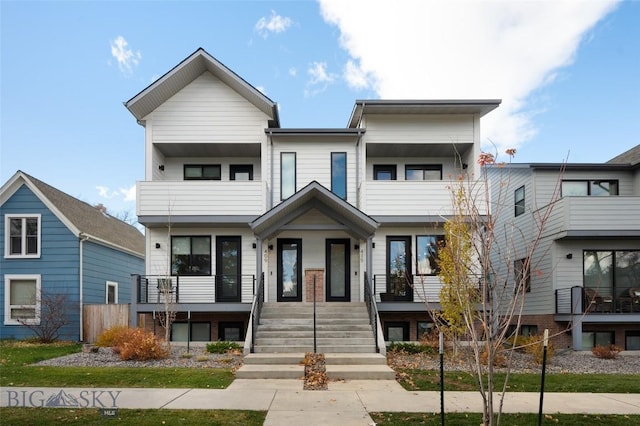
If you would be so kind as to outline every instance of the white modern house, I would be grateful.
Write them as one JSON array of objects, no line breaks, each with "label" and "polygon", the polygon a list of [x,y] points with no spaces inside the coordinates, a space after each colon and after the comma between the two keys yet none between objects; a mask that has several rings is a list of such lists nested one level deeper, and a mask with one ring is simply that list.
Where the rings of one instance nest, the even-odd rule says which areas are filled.
[{"label": "white modern house", "polygon": [[[588,164],[576,163],[513,164],[493,169],[491,185],[494,200],[498,190],[513,202],[513,208],[502,209],[496,219],[500,223],[509,223],[522,232],[522,241],[531,241],[536,234],[538,217],[550,208],[550,215],[542,231],[540,242],[532,253],[521,326],[520,334],[541,333],[546,327],[552,334],[560,333],[554,340],[556,347],[589,350],[596,345],[614,344],[625,350],[640,350],[640,144],[605,163]],[[523,244],[514,244],[513,261],[524,263],[526,250]]]},{"label": "white modern house", "polygon": [[[443,240],[443,224],[452,211],[450,180],[457,175],[479,174],[476,160],[480,152],[480,118],[499,106],[500,100],[357,100],[345,128],[281,128],[276,104],[201,48],[124,104],[145,131],[145,179],[137,183],[137,216],[146,229],[146,275],[137,277],[131,310],[137,324],[155,328],[165,290],[173,294],[177,315],[171,339],[196,341],[245,340],[250,351],[307,352],[317,343],[317,352],[376,352],[384,349],[384,341],[416,340],[432,326],[424,300],[437,306],[440,283],[435,262],[438,243]],[[314,323],[317,319],[317,342],[304,326]],[[284,330],[301,332],[288,340],[276,332]],[[364,325],[349,317],[348,313],[364,316]],[[338,337],[349,337],[349,343],[336,342]],[[329,318],[343,328],[328,326]]]}]

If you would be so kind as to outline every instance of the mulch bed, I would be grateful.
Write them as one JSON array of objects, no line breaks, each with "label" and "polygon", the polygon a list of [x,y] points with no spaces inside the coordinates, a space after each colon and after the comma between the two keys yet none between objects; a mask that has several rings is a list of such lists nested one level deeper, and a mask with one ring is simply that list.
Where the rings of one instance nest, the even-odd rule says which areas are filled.
[{"label": "mulch bed", "polygon": [[318,353],[307,352],[303,362],[305,367],[304,372],[304,379],[303,390],[328,390],[328,378],[326,372],[326,363],[324,354]]}]

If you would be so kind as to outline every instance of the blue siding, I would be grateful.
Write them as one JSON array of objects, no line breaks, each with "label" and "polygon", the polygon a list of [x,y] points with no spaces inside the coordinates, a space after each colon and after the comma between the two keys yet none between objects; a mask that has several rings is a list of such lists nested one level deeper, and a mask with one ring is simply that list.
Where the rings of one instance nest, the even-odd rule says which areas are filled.
[{"label": "blue siding", "polygon": [[106,302],[106,281],[118,282],[118,303],[131,303],[131,274],[144,275],[144,258],[133,256],[105,246],[88,241],[83,244],[84,251],[83,258],[84,291],[83,298],[85,304],[101,304]]}]

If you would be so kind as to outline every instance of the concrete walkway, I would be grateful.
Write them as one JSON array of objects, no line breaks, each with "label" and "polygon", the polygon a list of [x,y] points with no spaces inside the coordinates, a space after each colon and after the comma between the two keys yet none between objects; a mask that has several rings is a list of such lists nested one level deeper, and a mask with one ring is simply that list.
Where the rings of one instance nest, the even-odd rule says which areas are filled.
[{"label": "concrete walkway", "polygon": [[[431,391],[406,391],[397,382],[389,380],[377,380],[330,382],[328,391],[302,391],[302,380],[248,380],[236,379],[226,390],[195,389],[150,389],[128,388],[124,389],[104,388],[35,388],[7,387],[1,389],[0,406],[54,406],[63,407],[74,406],[100,408],[183,409],[242,409],[268,411],[265,426],[300,424],[307,426],[324,425],[374,425],[368,412],[440,412],[440,393]],[[543,409],[544,414],[567,413],[602,414],[631,414],[640,415],[640,394],[573,393],[545,393]],[[447,391],[445,395],[445,412],[482,412],[482,402],[478,392],[461,392]],[[539,393],[513,392],[506,395],[503,412],[511,413],[522,412],[538,413]]]}]

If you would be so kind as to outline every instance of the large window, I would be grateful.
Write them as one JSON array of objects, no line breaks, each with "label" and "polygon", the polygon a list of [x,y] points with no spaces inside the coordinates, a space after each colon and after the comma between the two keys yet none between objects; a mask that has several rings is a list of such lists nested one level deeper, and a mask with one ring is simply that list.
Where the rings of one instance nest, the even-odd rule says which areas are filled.
[{"label": "large window", "polygon": [[519,292],[522,287],[526,293],[530,292],[531,290],[530,262],[526,259],[519,259],[514,262],[514,278],[515,282],[514,288],[514,292]]},{"label": "large window", "polygon": [[233,321],[225,322],[220,321],[218,327],[218,339],[225,341],[244,341],[244,322],[231,322]]},{"label": "large window", "polygon": [[172,275],[211,275],[211,236],[173,236],[171,247],[171,267]]},{"label": "large window", "polygon": [[245,165],[230,165],[230,180],[247,181],[253,180],[253,164],[247,164]]},{"label": "large window", "polygon": [[184,180],[221,180],[221,168],[220,164],[209,164],[207,165],[184,165]]},{"label": "large window", "polygon": [[439,273],[438,258],[438,250],[445,245],[445,237],[442,235],[418,235],[416,238],[416,275],[436,275]]},{"label": "large window", "polygon": [[294,194],[296,190],[296,152],[283,152],[281,155],[281,200],[285,200]]},{"label": "large window", "polygon": [[173,322],[171,326],[171,341],[176,341],[181,342],[192,341],[207,342],[211,341],[211,322]]},{"label": "large window", "polygon": [[618,312],[631,312],[634,308],[633,303],[635,291],[640,288],[640,250],[586,250],[583,255],[584,279],[584,288],[590,290],[590,294],[599,299],[605,298],[614,304],[611,308]]},{"label": "large window", "polygon": [[333,152],[331,155],[331,191],[342,199],[346,199],[347,195],[346,164],[346,152]]},{"label": "large window", "polygon": [[563,180],[561,184],[561,196],[609,196],[618,195],[618,180]]},{"label": "large window", "polygon": [[17,257],[24,258],[36,258],[40,256],[40,245],[41,235],[40,228],[41,216],[38,214],[30,214],[26,215],[5,215],[5,258]]},{"label": "large window", "polygon": [[396,165],[390,164],[392,165],[374,165],[373,168],[374,176],[374,180],[396,180],[397,178],[396,169]]},{"label": "large window", "polygon": [[525,211],[525,188],[526,187],[522,186],[515,190],[514,195],[515,215],[516,217],[524,213]]},{"label": "large window", "polygon": [[590,350],[596,346],[607,346],[615,344],[615,333],[612,331],[583,331],[582,334],[582,346],[581,350],[586,351]]},{"label": "large window", "polygon": [[4,325],[19,325],[24,323],[31,324],[39,324],[40,316],[41,280],[40,275],[5,275],[5,312]]},{"label": "large window", "polygon": [[410,327],[408,322],[385,322],[384,329],[384,333],[385,341],[392,342],[398,342],[409,341],[410,339],[409,331]]},{"label": "large window", "polygon": [[442,165],[426,165],[405,165],[405,180],[442,180]]}]

